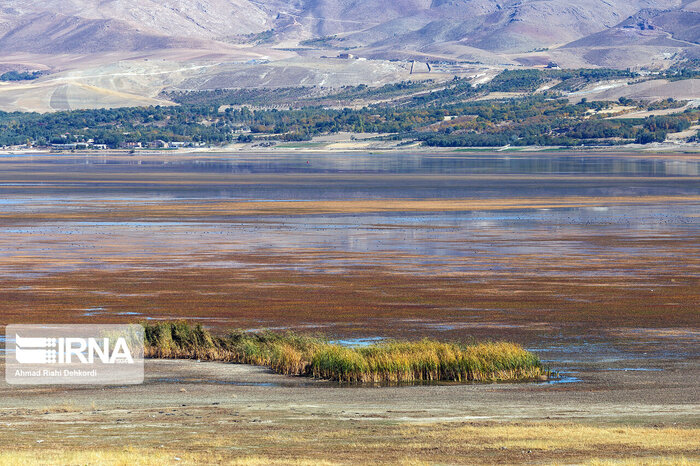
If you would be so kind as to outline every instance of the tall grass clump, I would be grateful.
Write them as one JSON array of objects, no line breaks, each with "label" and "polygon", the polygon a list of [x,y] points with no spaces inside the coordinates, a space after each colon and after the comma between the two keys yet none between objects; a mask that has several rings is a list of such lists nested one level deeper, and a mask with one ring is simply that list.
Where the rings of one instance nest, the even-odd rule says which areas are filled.
[{"label": "tall grass clump", "polygon": [[183,322],[145,324],[146,356],[154,358],[191,359],[239,363],[270,367],[275,372],[287,375],[306,376],[349,383],[399,383],[425,381],[482,382],[508,382],[547,379],[548,373],[537,356],[512,343],[496,342],[473,344],[446,343],[427,339],[415,342],[401,341],[380,342],[367,347],[353,348],[331,343],[326,339],[287,333],[233,331],[223,336],[214,336],[199,325],[193,325]]}]

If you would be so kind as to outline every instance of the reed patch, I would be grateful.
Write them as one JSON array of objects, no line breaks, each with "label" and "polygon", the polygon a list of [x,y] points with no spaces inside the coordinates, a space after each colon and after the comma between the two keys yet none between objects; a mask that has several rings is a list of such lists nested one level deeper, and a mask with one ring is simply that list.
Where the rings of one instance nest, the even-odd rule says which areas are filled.
[{"label": "reed patch", "polygon": [[400,383],[441,381],[462,382],[510,382],[548,379],[548,372],[536,355],[515,344],[506,342],[493,342],[466,344],[425,339],[418,341],[393,341],[381,342],[364,347],[352,348],[333,343],[322,337],[314,337],[292,333],[232,331],[223,336],[213,335],[200,325],[191,325],[185,322],[165,322],[145,325],[146,345],[146,357],[170,359],[193,359],[248,364],[268,367],[278,374],[310,377],[348,383]]}]

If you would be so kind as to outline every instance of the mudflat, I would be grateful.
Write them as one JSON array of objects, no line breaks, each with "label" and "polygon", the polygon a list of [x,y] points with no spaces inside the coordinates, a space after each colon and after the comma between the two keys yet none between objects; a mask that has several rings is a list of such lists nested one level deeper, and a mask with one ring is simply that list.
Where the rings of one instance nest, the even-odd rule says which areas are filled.
[{"label": "mudflat", "polygon": [[112,452],[117,436],[150,462],[187,461],[365,461],[382,450],[389,461],[496,462],[571,462],[641,457],[687,462],[698,459],[700,300],[700,160],[686,155],[596,154],[419,154],[335,154],[152,156],[30,156],[0,158],[0,323],[81,323],[187,319],[221,332],[228,328],[289,330],[324,334],[352,345],[385,338],[506,339],[524,344],[564,377],[550,384],[353,387],[271,374],[263,368],[189,361],[148,361],[146,385],[136,387],[90,388],[28,388],[0,386],[3,429],[0,446],[27,451],[37,443],[56,459],[89,462],[91,457],[72,456],[85,445],[89,455]]},{"label": "mudflat", "polygon": [[7,455],[31,451],[38,457],[89,461],[119,460],[122,449],[148,463],[171,462],[178,458],[191,462],[237,461],[255,463],[298,461],[340,463],[363,462],[380,453],[384,463],[412,461],[462,463],[536,462],[571,463],[594,459],[615,460],[632,456],[649,461],[673,462],[697,459],[700,408],[697,404],[698,375],[681,362],[637,361],[654,365],[657,371],[615,370],[600,362],[579,362],[578,382],[547,384],[481,385],[434,385],[395,387],[344,387],[333,383],[274,375],[265,369],[241,365],[155,360],[147,362],[147,383],[135,387],[18,389],[0,385],[3,394],[1,414],[5,427],[0,434],[0,442]]}]

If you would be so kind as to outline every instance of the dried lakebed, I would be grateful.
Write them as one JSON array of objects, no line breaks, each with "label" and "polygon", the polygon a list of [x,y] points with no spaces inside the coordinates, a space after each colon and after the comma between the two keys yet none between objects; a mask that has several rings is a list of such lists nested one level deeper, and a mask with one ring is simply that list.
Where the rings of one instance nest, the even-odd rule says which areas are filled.
[{"label": "dried lakebed", "polygon": [[[579,461],[590,457],[625,458],[633,452],[652,457],[697,457],[698,444],[653,443],[654,435],[697,436],[700,328],[700,159],[685,155],[577,154],[441,154],[106,156],[4,157],[0,164],[0,323],[75,323],[192,320],[213,328],[273,329],[325,334],[339,341],[391,338],[454,340],[512,340],[537,354],[547,365],[562,372],[570,383],[391,387],[354,387],[272,374],[263,368],[191,361],[148,360],[146,384],[140,387],[86,388],[0,388],[0,422],[10,426],[0,434],[1,446],[63,448],[111,448],[116,435],[137,449],[163,446],[175,456],[212,450],[223,457],[256,456],[283,461],[299,457],[320,460],[329,449],[338,452],[338,461],[359,461],[377,451],[387,452],[387,461],[404,459],[394,440],[428,461]],[[470,423],[497,439],[516,434],[510,428],[556,438],[541,421],[567,432],[583,446],[536,446],[535,439],[489,444],[488,451],[448,441],[458,434],[477,436]],[[604,442],[620,434],[602,429],[625,424],[651,430],[630,431],[620,447]],[[347,438],[356,441],[357,453],[340,446]],[[214,430],[230,435],[215,442]],[[445,439],[435,451],[435,434]]]}]

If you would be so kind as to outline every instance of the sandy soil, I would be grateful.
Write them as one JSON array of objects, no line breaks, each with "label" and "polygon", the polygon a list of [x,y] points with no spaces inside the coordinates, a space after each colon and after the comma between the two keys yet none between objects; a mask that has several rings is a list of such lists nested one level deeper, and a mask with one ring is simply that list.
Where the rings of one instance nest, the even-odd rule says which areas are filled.
[{"label": "sandy soil", "polygon": [[677,81],[659,80],[652,80],[635,83],[629,83],[626,81],[613,81],[606,83],[596,83],[581,91],[570,94],[570,98],[576,98],[585,97],[589,100],[617,100],[621,97],[643,100],[655,101],[669,98],[673,98],[677,100],[697,100],[700,95],[700,80],[694,79]]},{"label": "sandy soil", "polygon": [[354,388],[275,375],[262,368],[190,361],[147,361],[147,381],[143,386],[102,388],[12,388],[0,384],[0,415],[5,428],[0,431],[0,446],[11,451],[30,452],[36,458],[47,458],[55,452],[111,451],[115,446],[132,450],[132,462],[158,452],[169,459],[184,458],[186,463],[228,461],[252,456],[264,464],[276,460],[321,460],[348,464],[369,461],[385,463],[413,461],[463,463],[543,462],[570,463],[593,459],[648,458],[699,460],[700,406],[697,402],[698,370],[688,372],[683,363],[665,365],[664,372],[580,370],[582,382],[567,384],[465,385]]},{"label": "sandy soil", "polygon": [[0,56],[0,62],[29,62],[48,65],[54,73],[30,82],[6,83],[0,87],[0,108],[6,111],[27,111],[48,112],[65,110],[154,105],[171,105],[168,101],[158,98],[158,94],[165,88],[192,79],[211,74],[213,69],[226,62],[235,67],[251,60],[283,59],[293,55],[287,52],[251,47],[228,46],[212,50],[176,49],[152,52],[113,53],[63,56],[27,54]]},{"label": "sandy soil", "polygon": [[[623,424],[674,423],[691,426],[700,426],[700,405],[696,388],[700,382],[700,370],[688,370],[687,362],[664,362],[658,371],[624,370],[611,369],[609,363],[590,360],[580,362],[576,377],[581,381],[569,383],[481,384],[464,385],[454,384],[393,387],[352,387],[324,381],[277,375],[264,368],[243,365],[190,361],[148,360],[146,367],[147,378],[144,385],[131,387],[25,388],[0,384],[3,411],[39,410],[51,406],[73,405],[83,408],[92,404],[101,409],[159,409],[180,404],[210,406],[215,402],[226,408],[234,407],[252,413],[262,410],[296,412],[298,416],[316,416],[347,419],[363,419],[426,422],[492,420],[509,421],[542,420],[593,421]],[[640,365],[658,363],[651,361],[638,361]]]},{"label": "sandy soil", "polygon": [[[296,53],[276,48],[230,45],[204,50],[186,49],[172,49],[164,51],[73,56],[18,55],[0,56],[0,63],[29,63],[43,69],[50,66],[52,73],[34,81],[0,84],[0,109],[7,111],[28,111],[47,112],[68,110],[159,105],[172,105],[158,96],[164,90],[201,90],[227,88],[240,88],[314,86],[333,89],[362,84],[377,85],[412,79],[417,80],[434,79],[439,81],[452,79],[455,73],[438,73],[410,76],[410,62],[393,62],[386,60],[342,60],[327,58],[302,57]],[[460,72],[469,73],[469,69]]]}]

